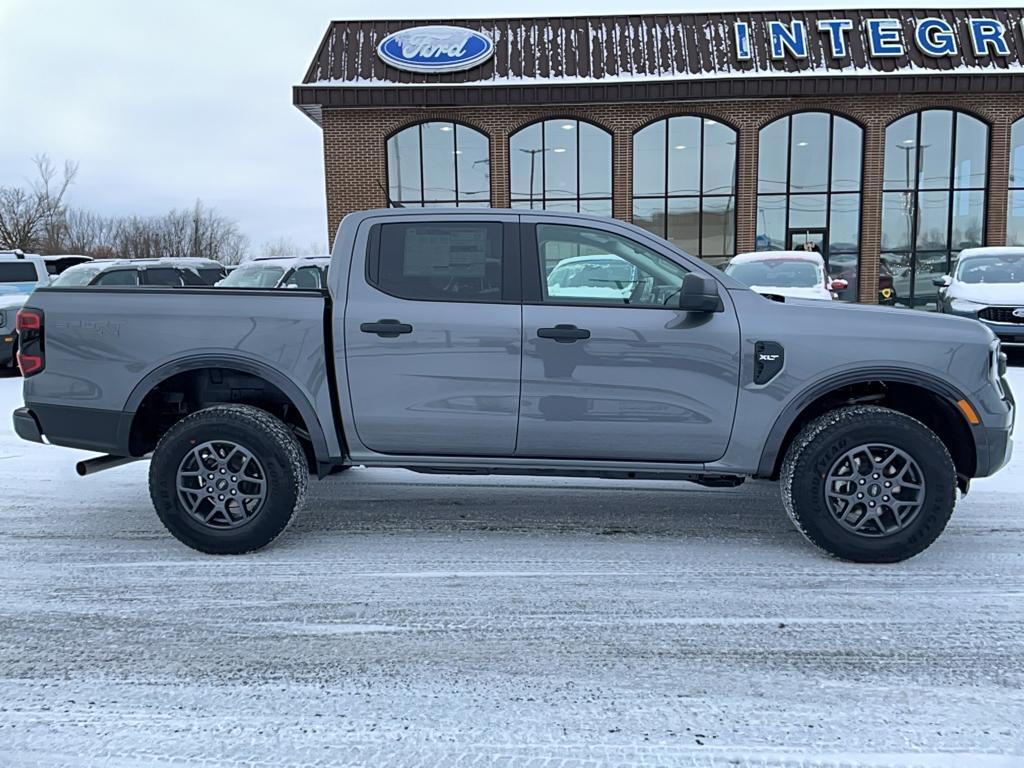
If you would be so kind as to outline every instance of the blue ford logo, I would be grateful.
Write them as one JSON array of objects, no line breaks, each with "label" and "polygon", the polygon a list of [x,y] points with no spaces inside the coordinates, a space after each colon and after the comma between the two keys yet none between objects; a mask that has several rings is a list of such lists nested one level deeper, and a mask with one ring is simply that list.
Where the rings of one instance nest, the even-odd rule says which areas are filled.
[{"label": "blue ford logo", "polygon": [[494,54],[494,43],[487,35],[465,28],[439,25],[403,29],[386,36],[377,47],[378,56],[389,65],[402,70],[417,72],[449,72],[469,69],[489,59]]},{"label": "blue ford logo", "polygon": [[1012,313],[1013,316],[1017,318],[1024,318],[1024,308],[1016,308]]}]

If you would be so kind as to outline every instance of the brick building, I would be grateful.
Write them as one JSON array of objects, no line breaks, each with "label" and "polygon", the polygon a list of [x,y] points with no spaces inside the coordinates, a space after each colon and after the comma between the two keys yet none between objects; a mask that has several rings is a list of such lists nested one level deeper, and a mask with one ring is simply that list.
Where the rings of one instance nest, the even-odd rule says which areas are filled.
[{"label": "brick building", "polygon": [[851,281],[845,299],[923,307],[935,305],[934,278],[950,271],[962,247],[1024,243],[1024,11],[1015,8],[956,11],[849,11],[423,21],[333,21],[292,102],[323,128],[329,233],[349,211],[382,206],[458,205],[590,211],[631,221],[710,261],[720,262],[739,252],[796,247],[812,242],[829,260],[832,273]]}]

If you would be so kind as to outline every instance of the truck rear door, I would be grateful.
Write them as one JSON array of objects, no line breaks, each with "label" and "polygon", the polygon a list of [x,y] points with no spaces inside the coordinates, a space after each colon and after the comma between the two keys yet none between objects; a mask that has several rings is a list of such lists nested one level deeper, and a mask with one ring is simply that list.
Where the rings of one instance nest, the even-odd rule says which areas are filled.
[{"label": "truck rear door", "polygon": [[344,325],[348,393],[358,440],[370,451],[392,454],[512,456],[515,449],[520,388],[522,318],[518,217],[487,212],[478,214],[389,216],[376,224],[371,219],[365,237],[357,238],[350,271]]}]

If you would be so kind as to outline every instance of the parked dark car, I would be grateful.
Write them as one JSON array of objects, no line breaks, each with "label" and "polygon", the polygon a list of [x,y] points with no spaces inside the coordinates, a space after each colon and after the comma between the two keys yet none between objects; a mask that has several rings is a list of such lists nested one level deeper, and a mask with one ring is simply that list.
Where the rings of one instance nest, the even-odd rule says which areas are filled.
[{"label": "parked dark car", "polygon": [[62,288],[92,286],[191,286],[200,287],[213,285],[225,276],[224,266],[214,260],[186,257],[156,259],[116,260],[99,260],[77,265],[66,270],[51,282],[51,287]]}]

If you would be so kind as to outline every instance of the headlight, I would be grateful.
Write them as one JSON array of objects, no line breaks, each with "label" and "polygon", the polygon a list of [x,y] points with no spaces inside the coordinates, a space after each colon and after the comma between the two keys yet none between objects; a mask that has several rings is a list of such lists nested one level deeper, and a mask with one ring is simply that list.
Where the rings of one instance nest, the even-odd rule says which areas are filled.
[{"label": "headlight", "polygon": [[1001,385],[1001,381],[1007,372],[1007,355],[1001,349],[1001,344],[997,338],[990,346],[989,363],[990,372],[989,370],[990,379],[998,385]]},{"label": "headlight", "polygon": [[988,305],[955,298],[950,301],[950,306],[953,312],[960,314],[965,314],[976,315]]}]

